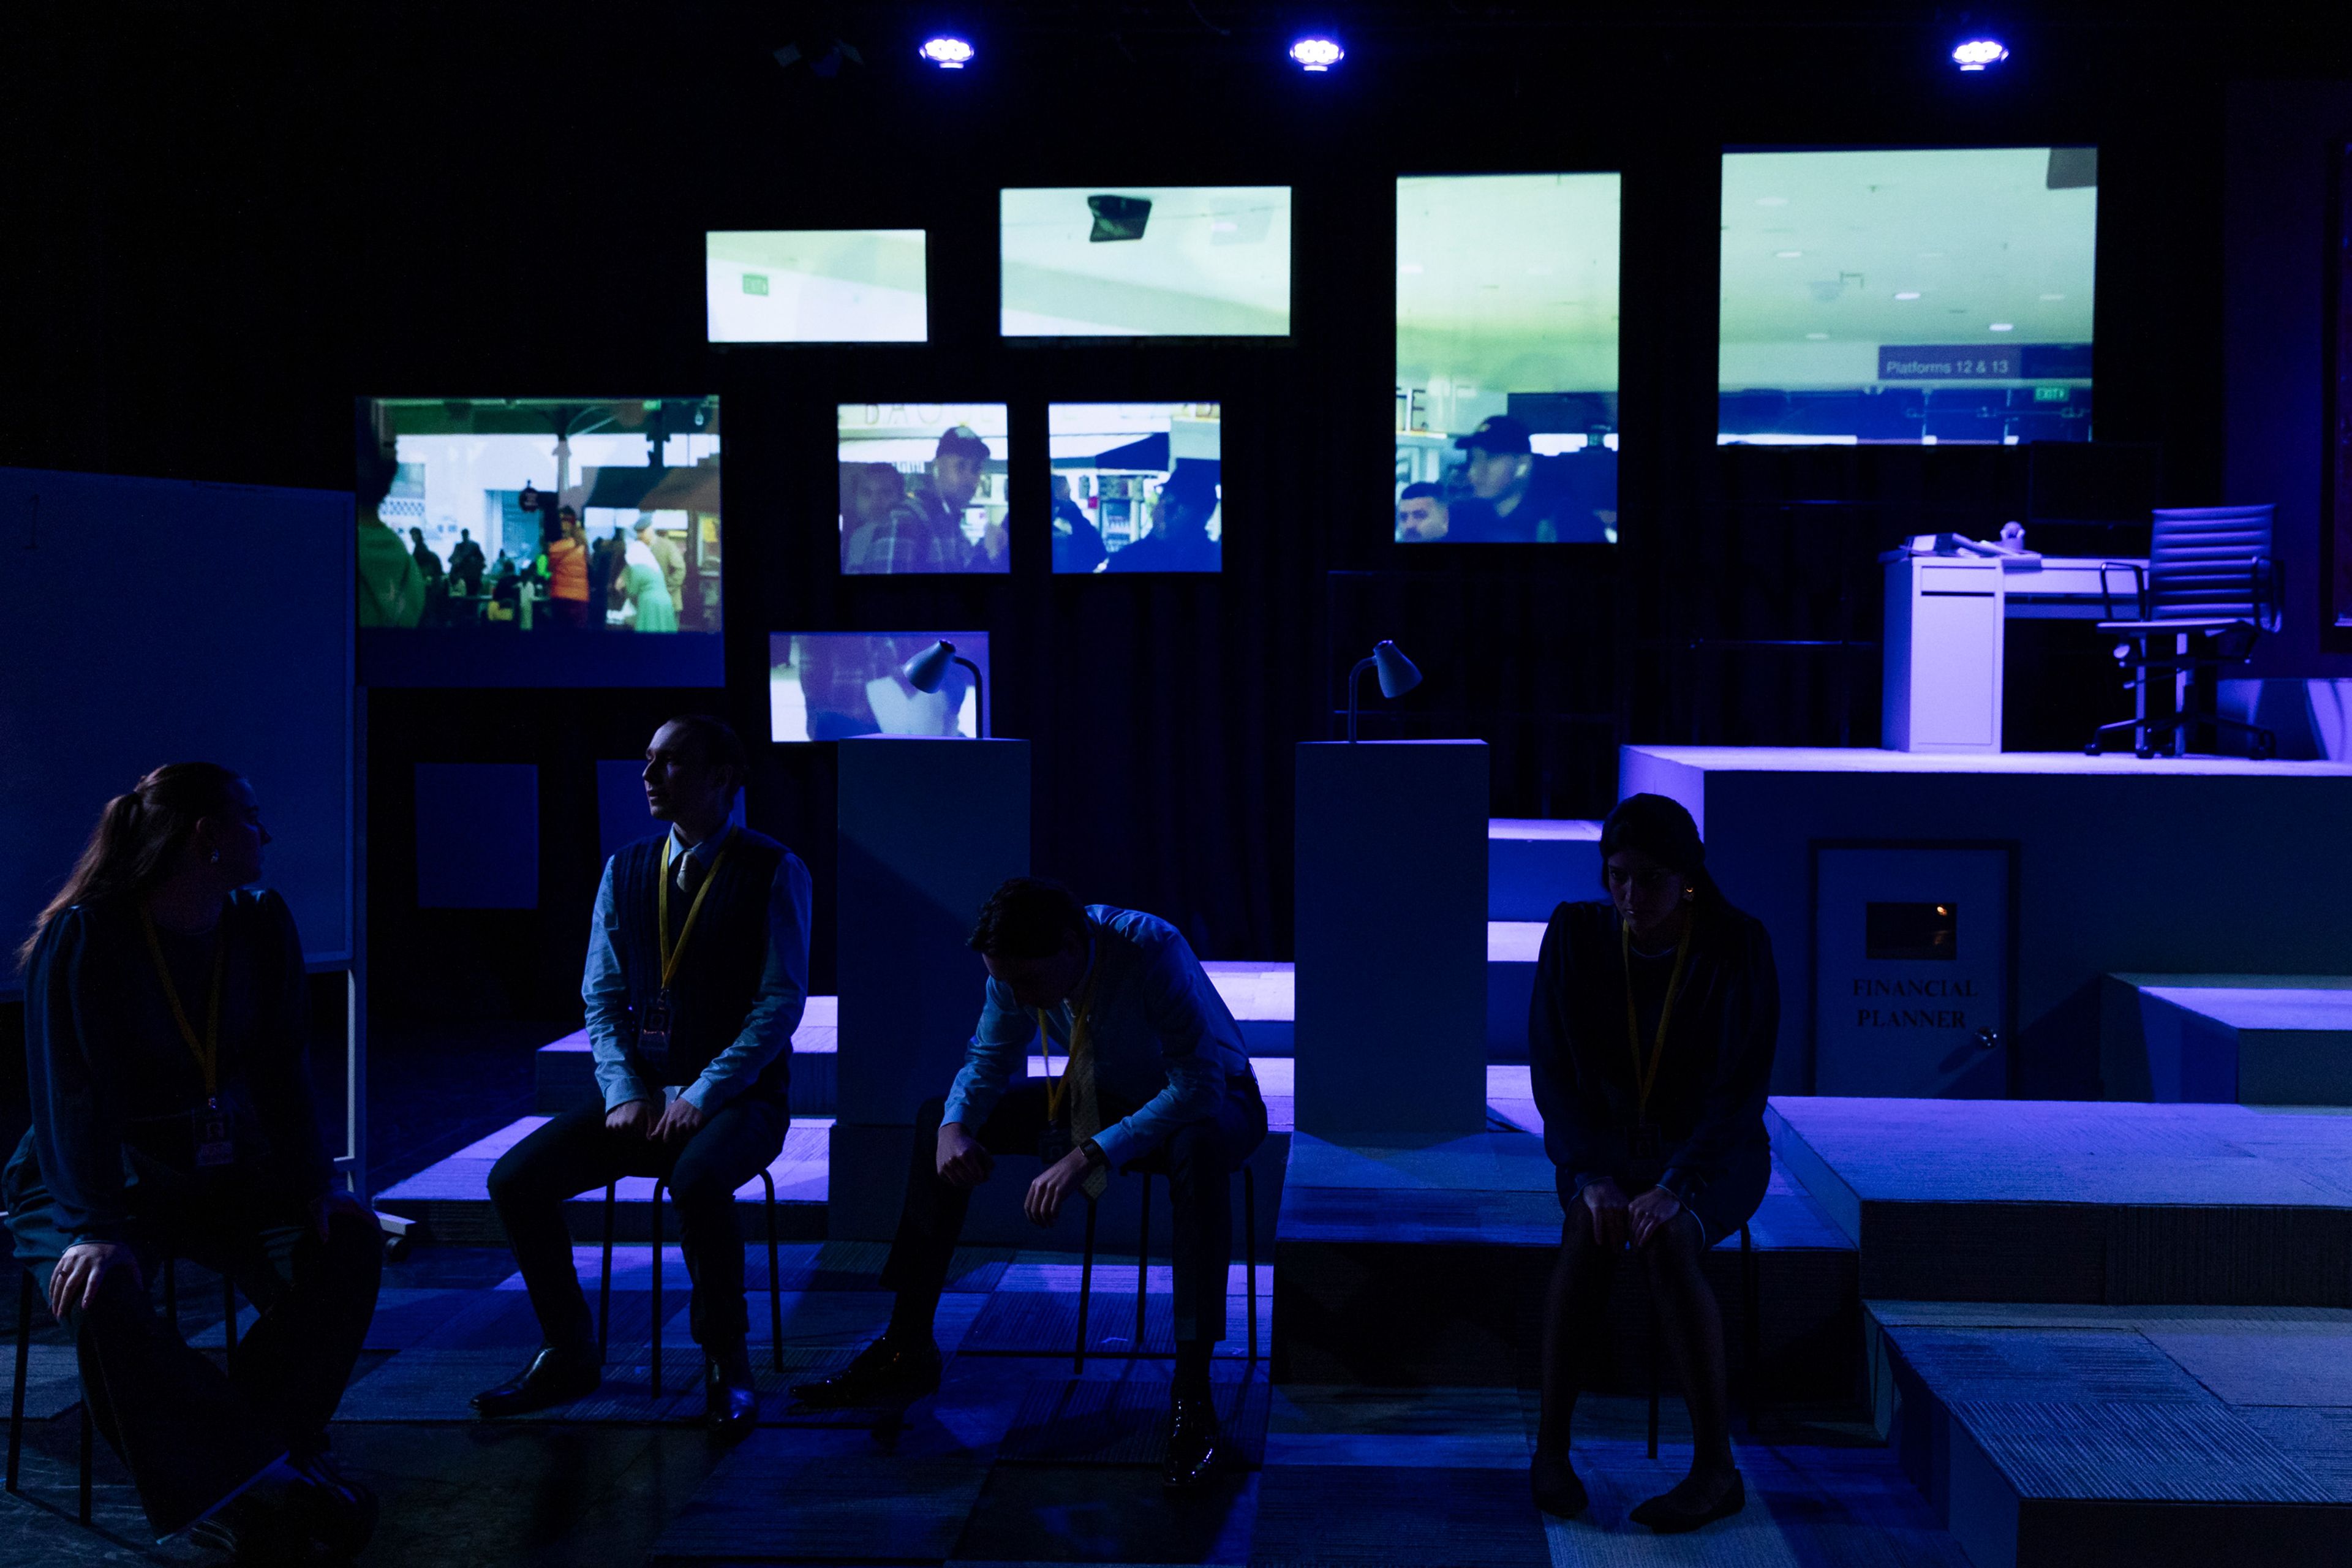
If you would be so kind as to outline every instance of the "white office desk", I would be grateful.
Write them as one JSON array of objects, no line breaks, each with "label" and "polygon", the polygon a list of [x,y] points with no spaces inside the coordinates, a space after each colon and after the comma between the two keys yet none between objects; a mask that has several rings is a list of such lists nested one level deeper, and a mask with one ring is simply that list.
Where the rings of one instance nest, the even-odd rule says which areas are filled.
[{"label": "white office desk", "polygon": [[2147,563],[2144,558],[2087,558],[2043,557],[2038,563],[2003,563],[2006,618],[2072,618],[2084,619],[2132,618],[2137,615],[2137,592]]},{"label": "white office desk", "polygon": [[2030,562],[1976,555],[1897,555],[1885,557],[1883,746],[1899,752],[1998,752],[2000,749],[2004,627],[2010,618],[2126,619],[2136,616],[2144,559],[2047,557]]}]

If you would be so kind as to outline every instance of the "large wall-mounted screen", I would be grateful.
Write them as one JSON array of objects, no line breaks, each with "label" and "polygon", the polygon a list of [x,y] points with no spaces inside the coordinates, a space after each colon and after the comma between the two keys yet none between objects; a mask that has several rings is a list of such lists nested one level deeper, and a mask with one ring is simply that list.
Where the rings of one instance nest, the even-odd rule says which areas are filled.
[{"label": "large wall-mounted screen", "polygon": [[1056,404],[1049,406],[1053,570],[1059,574],[1126,573],[1214,573],[1221,569],[1223,531],[1220,405],[1213,403],[1178,404]]},{"label": "large wall-mounted screen", "polygon": [[1291,205],[1288,186],[1175,187],[1124,186],[1003,190],[1001,194],[1001,331],[1004,336],[1286,336],[1290,331]]},{"label": "large wall-mounted screen", "polygon": [[845,575],[1008,572],[1009,449],[1007,406],[1000,404],[841,404],[837,407],[841,569]]},{"label": "large wall-mounted screen", "polygon": [[665,398],[381,398],[374,406],[378,430],[397,460],[389,492],[377,509],[380,540],[364,510],[359,584],[361,626],[441,631],[491,629],[531,635],[720,632],[721,496],[719,400],[715,397]]},{"label": "large wall-mounted screen", "polygon": [[940,639],[953,643],[955,654],[971,659],[986,680],[989,669],[988,637],[985,632],[821,633],[771,634],[771,740],[781,742],[835,741],[862,735],[974,736],[978,733],[980,698],[969,671],[951,662],[938,692],[919,692],[903,674],[906,662]]},{"label": "large wall-mounted screen", "polygon": [[715,230],[706,235],[706,289],[709,342],[925,342],[928,329],[925,230]]},{"label": "large wall-mounted screen", "polygon": [[1723,157],[1718,439],[1755,444],[1986,443],[2090,439],[2098,155],[2095,147],[2046,147],[1735,153]]},{"label": "large wall-mounted screen", "polygon": [[1617,532],[1621,175],[1603,174],[1412,176],[1398,180],[1394,538],[1402,542],[1615,542]]}]

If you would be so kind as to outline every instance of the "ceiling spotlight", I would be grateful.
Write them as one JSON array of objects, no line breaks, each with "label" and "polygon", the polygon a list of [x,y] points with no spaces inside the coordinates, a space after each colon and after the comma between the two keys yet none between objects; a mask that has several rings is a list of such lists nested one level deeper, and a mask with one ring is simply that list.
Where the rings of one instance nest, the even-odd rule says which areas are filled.
[{"label": "ceiling spotlight", "polygon": [[2009,51],[1999,40],[1988,37],[1972,38],[1960,42],[1951,50],[1950,58],[1964,72],[1980,72],[2009,58]]},{"label": "ceiling spotlight", "polygon": [[1327,36],[1310,35],[1299,38],[1291,45],[1287,52],[1289,58],[1308,72],[1326,72],[1345,58],[1345,50],[1337,39]]},{"label": "ceiling spotlight", "polygon": [[942,34],[929,37],[919,47],[918,55],[926,61],[942,69],[961,69],[976,57],[973,46],[966,39],[958,36]]}]

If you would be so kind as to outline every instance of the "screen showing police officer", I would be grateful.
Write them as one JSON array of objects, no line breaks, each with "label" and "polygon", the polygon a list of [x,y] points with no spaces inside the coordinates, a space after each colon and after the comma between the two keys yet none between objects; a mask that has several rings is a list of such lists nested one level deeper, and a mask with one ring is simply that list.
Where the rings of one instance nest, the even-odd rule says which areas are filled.
[{"label": "screen showing police officer", "polygon": [[1055,574],[1220,572],[1224,525],[1222,486],[1221,405],[1213,403],[1052,405],[1049,408],[1049,448],[1053,470],[1052,551]]},{"label": "screen showing police officer", "polygon": [[1619,177],[1617,174],[1407,177],[1398,180],[1398,277],[1393,539],[1400,542],[1538,543],[1616,542],[1618,522]]},{"label": "screen showing police officer", "polygon": [[1009,424],[1005,405],[843,404],[837,407],[841,570],[845,575],[1009,572]]}]

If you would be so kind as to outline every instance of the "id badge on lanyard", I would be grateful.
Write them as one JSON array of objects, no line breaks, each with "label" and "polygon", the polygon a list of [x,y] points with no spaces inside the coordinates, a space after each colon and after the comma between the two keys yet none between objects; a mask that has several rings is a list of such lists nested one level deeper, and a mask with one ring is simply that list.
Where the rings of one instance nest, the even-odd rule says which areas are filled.
[{"label": "id badge on lanyard", "polygon": [[668,992],[665,988],[647,1003],[639,1023],[637,1033],[637,1051],[648,1068],[658,1068],[667,1065],[672,1026],[672,1007]]},{"label": "id badge on lanyard", "polygon": [[194,1152],[194,1163],[199,1170],[226,1168],[236,1163],[236,1149],[230,1116],[215,1100],[211,1100],[193,1112]]}]

